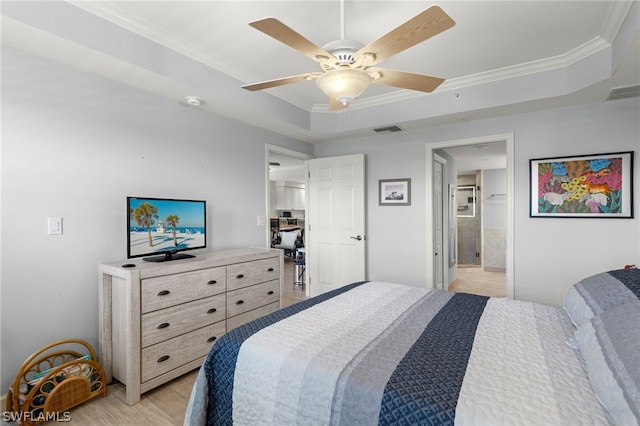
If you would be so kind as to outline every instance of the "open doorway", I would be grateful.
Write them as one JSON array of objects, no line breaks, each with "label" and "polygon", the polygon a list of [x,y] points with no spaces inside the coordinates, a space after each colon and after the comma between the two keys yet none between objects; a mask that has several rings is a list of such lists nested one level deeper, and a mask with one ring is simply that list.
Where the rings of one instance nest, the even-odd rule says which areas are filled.
[{"label": "open doorway", "polygon": [[273,146],[267,146],[267,215],[268,219],[267,234],[267,246],[283,250],[284,254],[283,288],[281,289],[282,301],[282,306],[288,306],[307,297],[306,248],[305,240],[306,226],[306,210],[307,160],[312,157],[309,155]]},{"label": "open doorway", "polygon": [[[484,158],[478,157],[479,162],[472,164],[469,170],[459,169],[456,176],[457,182],[453,205],[456,211],[454,216],[455,224],[457,256],[456,275],[448,284],[448,290],[497,297],[506,297],[506,232],[507,228],[506,217],[506,149],[502,141],[489,144],[476,145],[465,149],[493,150]],[[443,149],[454,158],[461,159],[464,149],[457,147],[450,150]],[[492,157],[493,161],[486,161],[487,157]],[[453,159],[454,164],[459,162]]]},{"label": "open doorway", "polygon": [[[427,256],[434,261],[434,271],[427,271],[427,277],[433,279],[428,283],[432,288],[436,283],[436,279],[443,284],[437,288],[449,289],[452,284],[455,290],[491,295],[514,297],[513,274],[513,193],[513,134],[507,134],[451,141],[427,145],[427,198],[433,208],[427,210],[427,241],[434,241],[439,229],[445,230],[442,249],[438,250],[436,245],[427,244]],[[434,176],[436,166],[440,167],[443,159],[445,166],[443,183],[436,183]],[[434,277],[437,262],[442,262],[443,278]],[[438,190],[448,197],[448,202],[436,203]],[[496,279],[499,283],[498,293],[492,293]]]}]

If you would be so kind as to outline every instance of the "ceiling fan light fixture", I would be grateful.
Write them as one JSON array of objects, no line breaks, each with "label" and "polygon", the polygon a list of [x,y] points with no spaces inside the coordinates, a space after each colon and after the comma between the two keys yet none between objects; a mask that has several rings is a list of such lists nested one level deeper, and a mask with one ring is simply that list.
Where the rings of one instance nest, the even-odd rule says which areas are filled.
[{"label": "ceiling fan light fixture", "polygon": [[345,106],[354,99],[365,91],[367,87],[371,84],[372,80],[371,76],[366,72],[360,69],[342,68],[327,72],[319,77],[316,81],[317,86],[329,97],[337,100]]},{"label": "ceiling fan light fixture", "polygon": [[439,6],[432,6],[365,46],[361,42],[345,39],[346,32],[344,22],[344,0],[341,3],[342,31],[341,38],[327,43],[324,47],[320,47],[275,18],[269,17],[248,23],[254,28],[301,53],[319,64],[325,74],[315,73],[298,75],[242,86],[245,90],[256,91],[300,82],[316,77],[316,84],[329,98],[329,110],[337,110],[343,108],[363,92],[374,81],[378,84],[425,92],[431,92],[442,83],[445,79],[430,76],[385,69],[377,70],[370,68],[381,62],[454,26],[455,22]]}]

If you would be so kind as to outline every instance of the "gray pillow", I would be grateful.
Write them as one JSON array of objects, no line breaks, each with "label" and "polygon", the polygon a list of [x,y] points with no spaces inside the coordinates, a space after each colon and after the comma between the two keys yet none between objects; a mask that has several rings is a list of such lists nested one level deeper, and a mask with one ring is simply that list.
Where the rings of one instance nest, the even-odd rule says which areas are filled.
[{"label": "gray pillow", "polygon": [[581,353],[586,365],[588,376],[595,393],[602,404],[606,408],[617,425],[625,425],[640,424],[640,301],[634,300],[611,308],[580,326],[576,332],[576,339]]},{"label": "gray pillow", "polygon": [[601,273],[588,277],[577,283],[564,295],[562,302],[562,306],[575,326],[578,327],[588,321],[593,317],[602,313],[610,308],[627,302],[631,300],[640,300],[640,269],[622,269]]}]

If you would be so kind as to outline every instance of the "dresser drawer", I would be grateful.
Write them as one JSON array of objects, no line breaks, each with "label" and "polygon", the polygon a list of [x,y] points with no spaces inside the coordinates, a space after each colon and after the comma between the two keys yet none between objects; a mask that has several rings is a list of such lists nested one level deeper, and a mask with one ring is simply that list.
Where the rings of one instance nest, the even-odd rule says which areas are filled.
[{"label": "dresser drawer", "polygon": [[225,332],[225,321],[219,322],[166,341],[142,349],[141,373],[142,383],[167,372],[198,358],[207,355],[215,341],[221,337]]},{"label": "dresser drawer", "polygon": [[231,291],[227,293],[227,316],[230,317],[258,308],[258,307],[279,301],[280,297],[280,280],[275,280]]},{"label": "dresser drawer", "polygon": [[227,332],[228,332],[237,327],[251,321],[271,313],[281,308],[279,302],[275,302],[241,314],[235,316],[227,319]]},{"label": "dresser drawer", "polygon": [[280,275],[280,257],[236,264],[227,266],[227,290],[233,290],[263,282],[279,279]]},{"label": "dresser drawer", "polygon": [[171,306],[214,295],[224,293],[226,289],[226,273],[224,267],[218,267],[177,274],[145,279],[141,281],[141,309],[142,313],[146,313]]},{"label": "dresser drawer", "polygon": [[206,325],[212,324],[219,321],[224,321],[226,314],[226,299],[224,293],[214,296],[152,312],[142,315],[141,332],[141,341],[142,347],[146,347],[191,331]]}]

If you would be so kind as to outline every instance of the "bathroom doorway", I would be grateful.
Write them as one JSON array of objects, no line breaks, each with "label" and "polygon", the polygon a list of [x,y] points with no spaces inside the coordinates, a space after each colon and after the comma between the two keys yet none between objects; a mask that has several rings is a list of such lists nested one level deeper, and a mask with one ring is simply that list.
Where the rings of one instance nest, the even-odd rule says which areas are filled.
[{"label": "bathroom doorway", "polygon": [[[453,289],[457,286],[461,291],[482,294],[487,288],[476,291],[465,288],[470,280],[482,287],[497,285],[501,296],[514,297],[513,272],[513,134],[504,134],[436,143],[427,145],[427,178],[431,177],[434,169],[433,160],[439,156],[443,157],[447,165],[445,189],[448,185],[449,203],[445,203],[445,210],[440,216],[446,219],[443,229],[449,229],[448,237],[443,239],[448,245],[442,253],[449,253],[445,267],[445,288]],[[430,258],[445,261],[435,250],[427,250]],[[435,223],[426,236],[430,241],[435,237]],[[437,216],[435,212],[429,212],[427,220],[432,223]],[[435,206],[434,194],[427,193],[428,201]],[[433,286],[435,277],[428,283]]]},{"label": "bathroom doorway", "polygon": [[482,204],[477,202],[481,198],[478,172],[471,174],[457,175],[456,199],[455,201],[456,211],[457,251],[458,267],[481,266],[482,238],[482,224],[480,219],[482,212],[481,208]]}]

